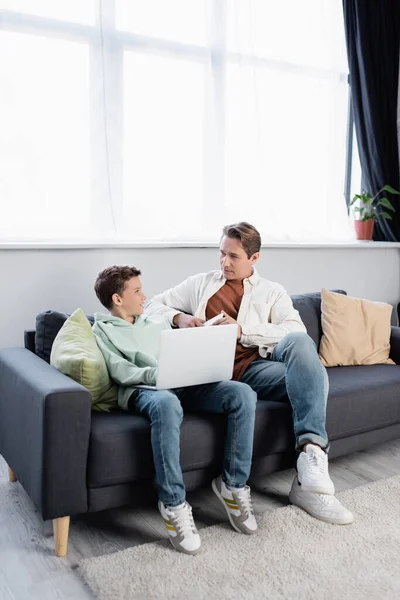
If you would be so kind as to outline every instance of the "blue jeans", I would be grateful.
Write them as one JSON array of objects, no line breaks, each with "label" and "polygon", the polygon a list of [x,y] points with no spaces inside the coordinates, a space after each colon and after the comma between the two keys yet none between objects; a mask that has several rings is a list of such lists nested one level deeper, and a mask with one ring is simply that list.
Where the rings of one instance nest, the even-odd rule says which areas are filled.
[{"label": "blue jeans", "polygon": [[159,498],[166,506],[173,507],[185,502],[185,490],[180,463],[180,427],[183,417],[183,409],[194,412],[223,413],[227,414],[227,428],[224,451],[222,476],[226,484],[235,487],[244,487],[250,474],[253,445],[255,410],[257,399],[256,393],[244,383],[232,381],[214,383],[170,390],[155,390],[139,389],[134,400],[135,412],[149,418],[151,423],[151,440]]},{"label": "blue jeans", "polygon": [[283,401],[290,401],[293,414],[294,431],[296,438],[296,449],[300,451],[304,445],[309,442],[317,444],[328,451],[328,438],[325,427],[326,415],[326,407],[329,385],[326,369],[321,363],[313,340],[306,333],[294,332],[288,334],[275,346],[270,359],[260,358],[251,363],[240,380],[248,384],[257,394],[259,400]]}]

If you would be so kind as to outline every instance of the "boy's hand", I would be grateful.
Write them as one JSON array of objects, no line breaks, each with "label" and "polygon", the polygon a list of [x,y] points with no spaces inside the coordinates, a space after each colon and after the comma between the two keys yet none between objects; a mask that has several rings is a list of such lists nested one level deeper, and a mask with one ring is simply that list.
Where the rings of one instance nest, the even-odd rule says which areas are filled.
[{"label": "boy's hand", "polygon": [[242,334],[242,329],[240,325],[233,318],[226,314],[226,312],[222,311],[220,312],[224,315],[222,319],[218,321],[215,325],[234,324],[238,326],[238,332],[237,337],[238,341],[241,338]]},{"label": "boy's hand", "polygon": [[179,328],[202,327],[204,323],[204,320],[198,318],[191,315],[189,315],[182,313],[178,313],[180,314],[175,315],[173,319],[173,324]]}]

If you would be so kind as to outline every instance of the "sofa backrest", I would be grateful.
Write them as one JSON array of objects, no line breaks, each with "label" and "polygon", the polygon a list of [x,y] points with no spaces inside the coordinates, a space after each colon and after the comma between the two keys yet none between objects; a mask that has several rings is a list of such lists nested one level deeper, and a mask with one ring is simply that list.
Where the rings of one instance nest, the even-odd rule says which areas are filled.
[{"label": "sofa backrest", "polygon": [[[321,295],[320,291],[315,293],[309,293],[298,295],[293,295],[291,296],[293,303],[295,309],[299,311],[302,320],[307,330],[308,335],[313,339],[317,346],[318,349],[322,335],[321,316]],[[346,295],[347,293],[343,290],[333,290],[334,292]]]},{"label": "sofa backrest", "polygon": [[[52,345],[57,334],[70,314],[48,310],[38,315],[36,319],[36,330],[27,330],[24,334],[24,339],[25,347],[35,353],[49,364]],[[318,347],[322,336],[321,319],[321,293],[317,292],[291,296],[294,307],[298,310],[307,330],[308,333]],[[93,316],[89,315],[88,319],[92,325],[94,321]],[[338,293],[347,294],[342,290],[333,290]]]},{"label": "sofa backrest", "polygon": [[[36,324],[35,339],[34,343],[35,347],[35,354],[50,364],[50,356],[52,347],[54,340],[62,326],[70,315],[66,313],[49,310],[36,315]],[[93,316],[89,315],[87,317],[92,326],[94,322]]]}]

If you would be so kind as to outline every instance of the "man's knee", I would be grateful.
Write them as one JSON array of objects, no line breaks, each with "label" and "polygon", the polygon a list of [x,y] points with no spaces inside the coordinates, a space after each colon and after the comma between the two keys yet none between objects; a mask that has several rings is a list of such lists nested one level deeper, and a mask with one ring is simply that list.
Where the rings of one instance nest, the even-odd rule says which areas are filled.
[{"label": "man's knee", "polygon": [[293,351],[305,352],[310,351],[314,353],[316,352],[316,345],[312,339],[307,333],[303,332],[290,332],[285,336],[284,340],[286,343],[287,348]]}]

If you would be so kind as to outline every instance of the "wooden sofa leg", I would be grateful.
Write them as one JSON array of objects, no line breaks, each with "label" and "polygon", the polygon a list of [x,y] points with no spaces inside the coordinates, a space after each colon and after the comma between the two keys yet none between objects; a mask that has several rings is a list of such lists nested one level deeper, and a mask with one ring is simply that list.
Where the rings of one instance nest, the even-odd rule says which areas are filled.
[{"label": "wooden sofa leg", "polygon": [[9,481],[12,482],[16,482],[17,480],[17,478],[14,473],[11,469],[12,468],[8,467],[8,473]]},{"label": "wooden sofa leg", "polygon": [[53,527],[55,542],[55,552],[56,556],[61,557],[66,556],[67,552],[68,538],[69,533],[70,517],[68,516],[64,516],[53,520]]}]

